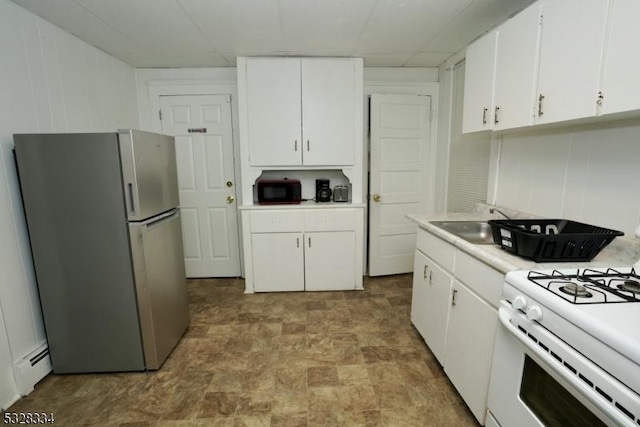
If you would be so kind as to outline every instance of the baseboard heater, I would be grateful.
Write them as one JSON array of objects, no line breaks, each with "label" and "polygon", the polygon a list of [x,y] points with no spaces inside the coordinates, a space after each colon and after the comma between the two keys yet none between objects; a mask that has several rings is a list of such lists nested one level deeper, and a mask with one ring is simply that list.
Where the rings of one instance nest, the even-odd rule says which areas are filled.
[{"label": "baseboard heater", "polygon": [[50,372],[52,369],[48,345],[43,344],[27,355],[13,364],[13,370],[17,388],[21,396],[26,396],[33,391],[35,385]]}]

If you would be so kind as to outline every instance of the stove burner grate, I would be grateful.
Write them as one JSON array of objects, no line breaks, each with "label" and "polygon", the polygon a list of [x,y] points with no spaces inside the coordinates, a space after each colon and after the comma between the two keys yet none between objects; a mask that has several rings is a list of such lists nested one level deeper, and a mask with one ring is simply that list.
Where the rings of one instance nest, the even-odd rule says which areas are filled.
[{"label": "stove burner grate", "polygon": [[631,302],[640,302],[640,278],[633,268],[627,273],[623,273],[611,268],[602,271],[587,269],[582,270],[578,269],[573,272],[562,272],[554,269],[551,273],[546,272],[530,271],[527,276],[530,281],[573,304],[585,304]]}]

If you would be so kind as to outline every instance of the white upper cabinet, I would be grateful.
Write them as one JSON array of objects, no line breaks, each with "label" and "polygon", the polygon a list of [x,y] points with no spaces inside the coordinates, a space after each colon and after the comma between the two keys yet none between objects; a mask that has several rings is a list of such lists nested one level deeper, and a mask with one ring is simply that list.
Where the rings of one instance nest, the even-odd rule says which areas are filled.
[{"label": "white upper cabinet", "polygon": [[246,58],[246,109],[249,164],[253,166],[334,166],[353,165],[355,161],[355,147],[358,133],[357,126],[362,127],[362,118],[357,116],[357,103],[362,103],[362,61],[357,59],[339,58]]},{"label": "white upper cabinet", "polygon": [[302,160],[301,103],[301,64],[299,59],[284,60],[275,58],[261,58],[257,60],[246,61],[246,69],[248,138],[250,143],[249,161],[253,165],[277,165],[281,166],[300,165]]},{"label": "white upper cabinet", "polygon": [[609,114],[640,109],[640,81],[637,70],[640,65],[640,56],[638,52],[638,41],[640,41],[640,26],[638,22],[640,15],[640,0],[611,0],[611,17],[603,73],[601,114]]},{"label": "white upper cabinet", "polygon": [[[538,125],[582,120],[619,113],[638,115],[640,111],[640,97],[634,95],[640,92],[640,81],[635,70],[640,63],[640,56],[636,54],[640,31],[637,19],[640,14],[640,2],[636,0],[540,0],[505,22],[494,31],[497,42],[493,83],[493,98],[486,93],[491,79],[487,74],[492,62],[489,44],[488,35],[469,46],[467,52],[463,133],[486,129],[503,130]],[[494,101],[492,123],[483,123],[482,113],[490,99]]]},{"label": "white upper cabinet", "polygon": [[494,105],[493,118],[493,129],[498,130],[527,126],[533,124],[533,109],[536,91],[536,85],[539,45],[541,3],[535,3],[530,6],[501,25],[498,29],[498,42],[496,60]]},{"label": "white upper cabinet", "polygon": [[493,101],[496,53],[498,34],[496,30],[484,36],[468,46],[466,52],[463,114],[463,133],[467,133],[492,129],[494,105]]},{"label": "white upper cabinet", "polygon": [[352,60],[336,59],[323,59],[311,58],[302,60],[302,107],[303,161],[304,165],[353,165],[355,158],[355,152],[356,126],[362,126],[362,118],[356,117],[356,102],[364,102],[361,98],[357,100],[356,62]]},{"label": "white upper cabinet", "polygon": [[596,116],[600,77],[609,2],[605,0],[550,0],[543,3],[542,35],[540,53],[540,61],[538,79],[538,93],[535,123],[541,124]]}]

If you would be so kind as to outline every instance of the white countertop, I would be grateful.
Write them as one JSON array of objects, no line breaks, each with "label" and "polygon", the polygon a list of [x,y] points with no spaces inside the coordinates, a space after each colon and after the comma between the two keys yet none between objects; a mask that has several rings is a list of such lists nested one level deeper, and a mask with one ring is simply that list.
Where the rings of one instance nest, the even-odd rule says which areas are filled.
[{"label": "white countertop", "polygon": [[[514,255],[504,250],[500,246],[492,244],[484,245],[470,243],[430,223],[430,221],[457,221],[474,220],[505,219],[497,213],[490,214],[481,210],[471,213],[452,213],[433,215],[407,214],[407,218],[418,224],[420,228],[450,243],[459,249],[484,262],[499,271],[505,273],[515,270],[539,270],[602,267],[610,267],[631,266],[640,259],[640,240],[632,236],[617,237],[607,246],[590,262],[551,262],[537,263],[531,260]],[[526,218],[532,216],[516,215],[516,218]]]},{"label": "white countertop", "polygon": [[304,201],[298,204],[262,204],[254,203],[256,204],[239,205],[238,210],[263,210],[286,209],[325,209],[329,208],[333,209],[338,208],[363,208],[367,205],[363,203],[341,202],[317,202],[310,200]]}]

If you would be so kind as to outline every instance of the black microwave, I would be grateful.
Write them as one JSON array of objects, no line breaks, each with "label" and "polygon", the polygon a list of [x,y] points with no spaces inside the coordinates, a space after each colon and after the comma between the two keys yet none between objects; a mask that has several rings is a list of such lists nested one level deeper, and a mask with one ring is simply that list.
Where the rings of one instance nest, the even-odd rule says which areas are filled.
[{"label": "black microwave", "polygon": [[257,188],[258,204],[299,204],[301,201],[301,182],[296,179],[262,179],[257,181]]}]

